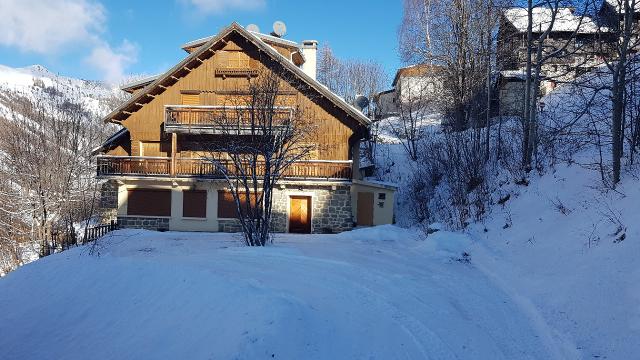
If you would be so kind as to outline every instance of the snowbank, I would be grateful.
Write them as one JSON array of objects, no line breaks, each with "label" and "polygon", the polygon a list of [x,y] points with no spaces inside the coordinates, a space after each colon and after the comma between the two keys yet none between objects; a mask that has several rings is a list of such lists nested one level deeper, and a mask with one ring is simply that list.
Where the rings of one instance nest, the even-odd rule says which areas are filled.
[{"label": "snowbank", "polygon": [[[470,263],[451,261],[449,256],[438,256],[424,241],[411,239],[413,232],[387,226],[360,230],[340,235],[280,235],[273,246],[262,249],[242,247],[237,236],[226,234],[157,233],[146,231],[120,231],[103,240],[100,257],[87,255],[87,248],[79,248],[42,259],[19,269],[0,281],[0,345],[4,359],[64,358],[69,359],[145,358],[162,359],[258,359],[262,358],[299,359],[544,359],[563,358],[552,343],[545,342],[546,336],[513,301]],[[439,243],[452,234],[442,233],[433,237]]]}]

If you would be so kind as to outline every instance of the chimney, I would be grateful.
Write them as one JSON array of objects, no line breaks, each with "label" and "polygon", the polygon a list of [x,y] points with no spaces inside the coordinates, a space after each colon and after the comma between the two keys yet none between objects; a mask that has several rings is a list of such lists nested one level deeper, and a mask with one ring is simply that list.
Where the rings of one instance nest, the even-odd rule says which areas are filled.
[{"label": "chimney", "polygon": [[315,80],[317,71],[317,53],[318,41],[314,40],[304,40],[302,43],[302,53],[306,61],[302,64],[301,69],[309,76]]}]

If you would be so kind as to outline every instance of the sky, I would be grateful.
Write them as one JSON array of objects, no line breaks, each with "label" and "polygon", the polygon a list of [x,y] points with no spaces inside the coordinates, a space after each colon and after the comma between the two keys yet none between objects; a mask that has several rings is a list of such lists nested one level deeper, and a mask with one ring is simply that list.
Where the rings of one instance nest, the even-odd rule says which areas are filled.
[{"label": "sky", "polygon": [[118,83],[131,74],[155,74],[165,71],[187,55],[180,47],[185,42],[214,34],[234,21],[244,26],[252,23],[258,25],[262,33],[270,33],[274,21],[281,20],[287,25],[286,39],[297,41],[313,39],[330,45],[336,56],[346,59],[374,60],[382,63],[391,78],[400,64],[397,47],[397,31],[402,15],[402,0],[154,0],[0,0],[0,13],[3,19],[0,23],[0,64],[15,67],[21,67],[37,64],[45,66],[52,72],[67,76]]}]

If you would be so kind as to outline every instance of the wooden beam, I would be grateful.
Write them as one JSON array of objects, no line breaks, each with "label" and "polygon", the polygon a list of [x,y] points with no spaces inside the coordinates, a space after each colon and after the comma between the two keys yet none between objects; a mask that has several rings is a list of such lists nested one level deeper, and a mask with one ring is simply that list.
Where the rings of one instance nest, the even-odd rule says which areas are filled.
[{"label": "wooden beam", "polygon": [[124,111],[123,109],[122,113],[129,115],[132,115],[133,113],[128,111]]},{"label": "wooden beam", "polygon": [[158,84],[159,87],[165,90],[168,88],[160,84]]},{"label": "wooden beam", "polygon": [[179,78],[178,78],[173,75],[171,75],[170,78],[176,81],[179,81]]},{"label": "wooden beam", "polygon": [[149,97],[154,98],[157,96],[153,95],[146,93],[148,94],[144,94]]},{"label": "wooden beam", "polygon": [[171,158],[171,176],[174,177],[176,176],[176,162],[177,138],[177,134],[172,132]]},{"label": "wooden beam", "polygon": [[185,66],[182,68],[190,72],[193,70]]},{"label": "wooden beam", "polygon": [[138,106],[142,107],[144,104],[136,102],[134,104]]},{"label": "wooden beam", "polygon": [[197,57],[195,59],[201,63],[205,62],[204,61]]}]

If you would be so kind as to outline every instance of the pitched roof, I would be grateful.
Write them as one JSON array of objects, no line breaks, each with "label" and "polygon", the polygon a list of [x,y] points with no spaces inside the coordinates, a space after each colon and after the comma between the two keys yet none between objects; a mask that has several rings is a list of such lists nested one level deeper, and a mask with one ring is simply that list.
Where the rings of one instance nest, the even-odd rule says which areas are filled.
[{"label": "pitched roof", "polygon": [[161,75],[153,75],[133,81],[132,81],[121,86],[120,89],[127,92],[131,92],[136,89],[143,87],[149,84],[159,77]]},{"label": "pitched roof", "polygon": [[[270,42],[282,45],[287,47],[299,49],[300,45],[293,41],[287,39],[283,39],[278,37],[257,32],[250,31],[246,30],[255,35],[263,41]],[[184,50],[190,49],[201,46],[216,36],[209,36],[206,37],[190,41],[182,45],[181,48]]]},{"label": "pitched roof", "polygon": [[129,133],[128,129],[124,128],[121,128],[121,129],[104,141],[101,145],[97,147],[92,150],[91,155],[95,155],[102,151],[106,148],[117,142],[119,140],[125,136],[127,136]]},{"label": "pitched roof", "polygon": [[[624,0],[605,0],[602,5],[603,6],[607,5],[611,7],[615,11],[620,14],[624,14],[625,10],[624,7],[625,3]],[[634,12],[640,12],[640,1],[636,0],[634,7]],[[631,6],[631,0],[629,2],[629,6]]]},{"label": "pitched roof", "polygon": [[[262,51],[270,56],[273,60],[277,61],[284,67],[305,83],[311,88],[329,100],[358,122],[364,125],[370,124],[370,120],[361,112],[312,78],[253,33],[248,31],[238,24],[234,22],[215,36],[208,40],[196,50],[191,53],[184,59],[172,68],[163,74],[159,76],[149,84],[145,86],[143,90],[136,94],[109,114],[103,120],[106,122],[112,121],[118,123],[128,117],[132,111],[136,111],[149,101],[144,100],[154,97],[154,91],[158,94],[163,92],[167,88],[162,84],[169,80],[174,79],[179,76],[188,65],[194,65],[190,68],[195,68],[201,64],[200,56],[208,51],[225,37],[235,32],[242,36],[258,47]],[[117,115],[123,119],[116,119]],[[138,109],[133,109],[133,107],[138,107]],[[126,110],[131,108],[131,112]]]},{"label": "pitched roof", "polygon": [[427,75],[432,74],[436,74],[444,68],[440,65],[428,64],[424,63],[422,64],[417,64],[401,68],[397,70],[396,74],[392,83],[392,86],[396,87],[396,84],[400,77],[415,77]]},{"label": "pitched roof", "polygon": [[[582,34],[592,34],[598,32],[598,27],[590,17],[575,15],[572,8],[558,8],[552,29],[553,32],[576,32]],[[504,17],[518,32],[526,32],[528,23],[528,9],[520,7],[515,7],[504,10]],[[533,31],[546,31],[551,24],[552,17],[553,13],[552,9],[544,7],[535,7],[533,10]]]}]

